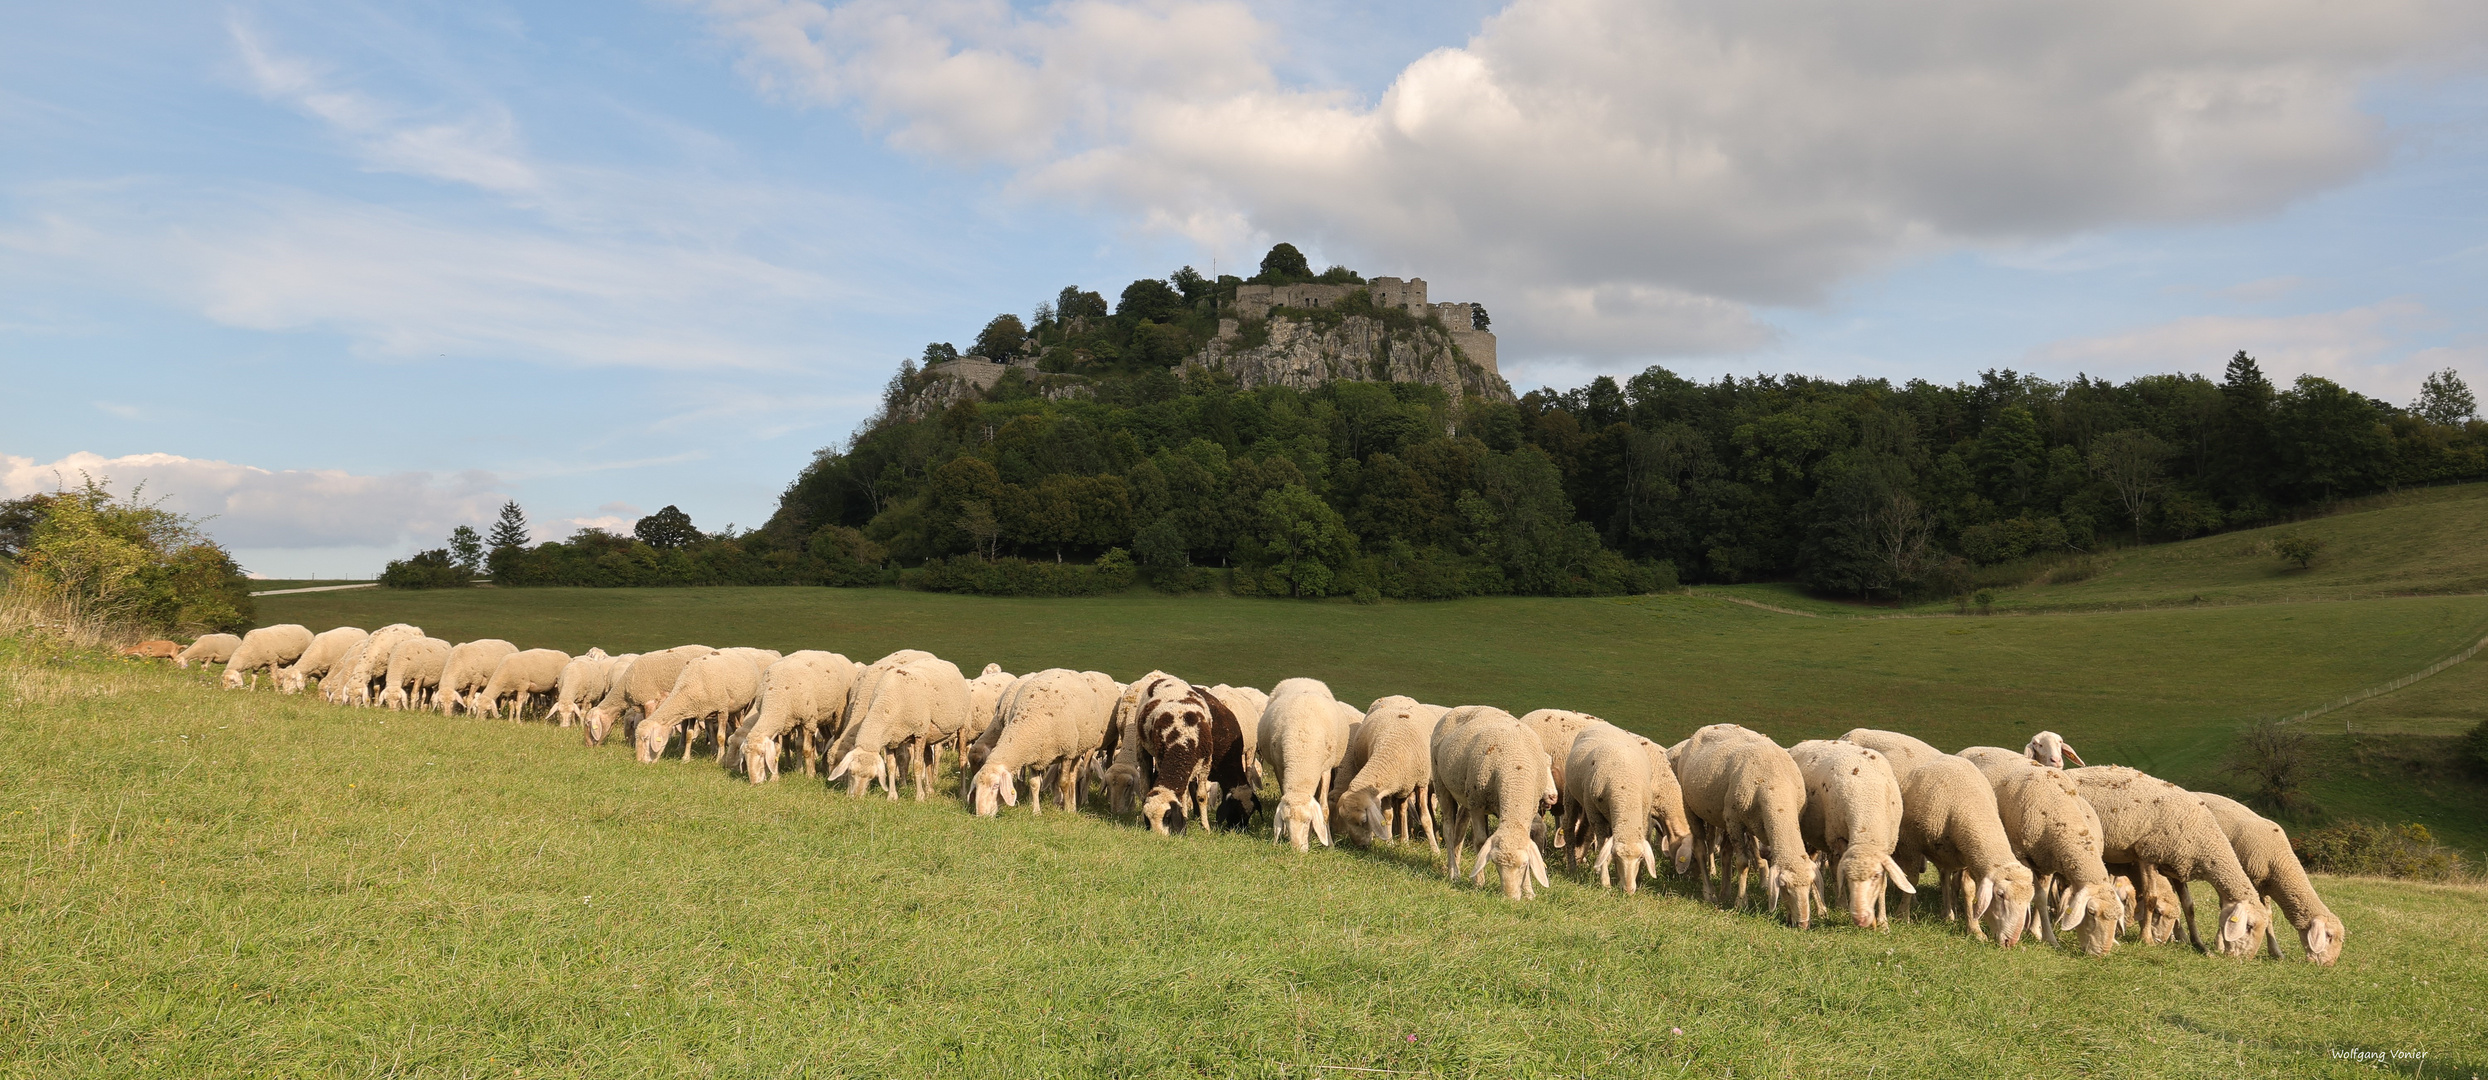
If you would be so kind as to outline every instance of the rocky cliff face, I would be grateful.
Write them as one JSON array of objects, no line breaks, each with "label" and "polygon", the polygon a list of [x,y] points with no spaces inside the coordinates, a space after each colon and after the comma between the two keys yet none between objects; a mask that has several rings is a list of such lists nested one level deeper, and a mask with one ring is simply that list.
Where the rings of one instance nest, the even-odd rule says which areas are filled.
[{"label": "rocky cliff face", "polygon": [[[1263,324],[1267,332],[1248,335],[1238,320],[1222,320],[1220,337],[1186,363],[1233,376],[1242,388],[1276,384],[1309,390],[1337,380],[1418,382],[1438,386],[1456,403],[1468,395],[1505,402],[1515,400],[1511,389],[1495,370],[1491,334],[1471,331],[1455,334],[1425,322],[1408,329],[1394,329],[1375,317],[1349,316],[1328,323],[1276,317]],[[1457,339],[1464,336],[1479,338],[1476,351]]]}]

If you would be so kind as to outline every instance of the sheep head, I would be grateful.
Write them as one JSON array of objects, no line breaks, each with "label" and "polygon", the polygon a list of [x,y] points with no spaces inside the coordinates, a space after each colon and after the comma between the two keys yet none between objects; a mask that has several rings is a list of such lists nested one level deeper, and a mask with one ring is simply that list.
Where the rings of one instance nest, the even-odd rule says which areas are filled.
[{"label": "sheep head", "polygon": [[1129,763],[1116,763],[1106,770],[1103,783],[1107,791],[1112,812],[1118,816],[1132,812],[1143,781],[1141,770],[1136,765]]},{"label": "sheep head", "polygon": [[609,733],[613,718],[611,713],[601,706],[585,710],[580,721],[585,742],[589,746],[600,746]]},{"label": "sheep head", "polygon": [[[1855,925],[1861,928],[1872,928],[1884,924],[1882,913],[1887,884],[1914,895],[1915,888],[1906,875],[1888,855],[1872,862],[1865,858],[1845,858],[1841,865],[1845,901]],[[1864,854],[1853,847],[1852,854]]]},{"label": "sheep head", "polygon": [[2080,946],[2087,956],[2106,956],[2113,948],[2124,914],[2123,901],[2115,887],[2102,888],[2085,886],[2066,896],[2057,930],[2060,934],[2078,930]]},{"label": "sheep head", "polygon": [[2258,897],[2222,904],[2220,912],[2220,920],[2215,939],[2217,951],[2224,955],[2238,957],[2251,957],[2261,944],[2269,923],[2269,913]]},{"label": "sheep head", "polygon": [[777,765],[780,749],[777,739],[768,737],[756,737],[742,740],[741,755],[742,768],[752,783],[759,784],[777,778]]},{"label": "sheep head", "polygon": [[[844,756],[836,767],[825,778],[825,782],[833,783],[845,777],[849,782],[849,795],[861,797],[867,790],[874,779],[884,779],[885,787],[891,786],[884,776],[884,760],[881,754],[865,747],[857,747]],[[644,721],[642,727],[643,732],[648,726]]]},{"label": "sheep head", "polygon": [[1141,813],[1151,830],[1161,835],[1180,835],[1186,827],[1189,807],[1180,793],[1166,786],[1157,786],[1150,789],[1141,804]]},{"label": "sheep head", "polygon": [[243,688],[245,680],[245,672],[238,668],[229,665],[227,669],[223,674],[221,680],[222,687],[229,690]]},{"label": "sheep head", "polygon": [[1790,923],[1801,929],[1810,927],[1812,912],[1812,903],[1816,882],[1814,864],[1806,858],[1794,858],[1764,864],[1768,867],[1765,876],[1766,891],[1773,897],[1773,906],[1785,908]]},{"label": "sheep head", "polygon": [[1389,827],[1382,809],[1379,793],[1373,789],[1365,788],[1351,791],[1343,795],[1340,802],[1341,825],[1345,839],[1360,846],[1369,846],[1388,831]]},{"label": "sheep head", "polygon": [[2346,928],[2337,917],[2325,912],[2316,916],[2301,931],[2301,939],[2309,962],[2330,966],[2339,956],[2346,934]]},{"label": "sheep head", "polygon": [[1487,866],[1491,865],[1498,871],[1505,898],[1514,901],[1533,899],[1536,886],[1549,886],[1549,878],[1541,850],[1533,840],[1508,830],[1498,830],[1487,838],[1478,851],[1473,883],[1482,885]]},{"label": "sheep head", "polygon": [[1319,801],[1309,798],[1302,801],[1282,800],[1276,815],[1276,826],[1283,838],[1301,852],[1309,850],[1312,839],[1317,838],[1327,847],[1331,844],[1326,815]]},{"label": "sheep head", "polygon": [[674,725],[643,721],[634,733],[635,758],[642,764],[653,763],[661,758],[675,731]]},{"label": "sheep head", "polygon": [[2001,947],[2015,947],[2027,927],[2030,910],[2035,896],[2034,875],[2027,866],[2014,862],[1990,868],[1978,881],[1976,902],[1972,905],[1971,918],[1982,919]]},{"label": "sheep head", "polygon": [[2069,757],[2077,767],[2085,765],[2079,754],[2059,735],[2051,731],[2043,731],[2032,737],[2025,748],[2025,755],[2042,764],[2055,768],[2062,768]]},{"label": "sheep head", "polygon": [[972,786],[973,812],[980,816],[996,816],[1000,805],[1017,806],[1016,786],[1010,771],[997,763],[988,763],[975,770]]}]

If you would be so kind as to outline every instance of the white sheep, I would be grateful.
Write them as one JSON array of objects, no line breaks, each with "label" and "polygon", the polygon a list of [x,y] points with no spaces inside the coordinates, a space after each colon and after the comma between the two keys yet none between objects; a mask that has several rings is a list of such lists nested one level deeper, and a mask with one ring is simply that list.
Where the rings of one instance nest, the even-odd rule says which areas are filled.
[{"label": "white sheep", "polygon": [[657,711],[671,692],[684,666],[693,660],[719,651],[703,645],[685,645],[643,654],[613,673],[607,694],[584,718],[585,735],[589,745],[600,745],[615,725],[622,722],[634,707],[643,718]]},{"label": "white sheep", "polygon": [[[1280,788],[1279,804],[1273,817],[1273,839],[1306,851],[1317,837],[1324,846],[1331,845],[1326,806],[1332,772],[1346,755],[1350,724],[1326,684],[1310,678],[1292,678],[1278,683],[1262,716],[1255,748],[1265,772],[1274,774]],[[1158,786],[1166,787],[1162,775]]]},{"label": "white sheep", "polygon": [[2118,766],[2094,766],[2067,771],[2083,797],[2097,813],[2103,828],[2103,857],[2110,863],[2133,863],[2165,874],[2180,904],[2188,940],[2199,951],[2207,951],[2197,931],[2185,884],[2193,880],[2209,880],[2220,898],[2221,908],[2215,943],[2222,954],[2241,957],[2252,955],[2269,921],[2255,881],[2247,875],[2218,819],[2193,793],[2140,771]]},{"label": "white sheep", "polygon": [[444,716],[454,715],[456,710],[463,707],[471,714],[477,711],[468,698],[485,690],[502,661],[520,651],[513,643],[500,639],[480,639],[456,644],[450,651],[441,674],[436,703],[439,712]]},{"label": "white sheep", "polygon": [[617,669],[617,658],[606,654],[602,649],[592,647],[587,653],[573,657],[557,677],[553,703],[547,716],[563,728],[584,722],[586,711],[610,692],[612,675]]},{"label": "white sheep", "polygon": [[[1008,714],[994,721],[1003,729],[973,774],[970,799],[975,815],[994,816],[1002,805],[1017,806],[1015,779],[1024,769],[1057,776],[1061,804],[1066,811],[1077,808],[1080,764],[1102,747],[1115,713],[1120,687],[1104,673],[1055,668],[1017,678],[1006,703]],[[1040,790],[1031,799],[1032,812],[1042,813]]]},{"label": "white sheep", "polygon": [[355,671],[362,668],[364,658],[371,649],[371,636],[367,635],[360,639],[354,640],[320,680],[317,690],[320,697],[326,703],[338,705],[348,704],[349,699],[347,688]]},{"label": "white sheep", "polygon": [[[1521,716],[1522,722],[1538,734],[1553,764],[1558,803],[1566,789],[1564,772],[1573,740],[1584,730],[1608,723],[1602,719],[1585,713],[1554,709],[1539,709]],[[1558,848],[1566,847],[1567,839],[1559,828],[1551,834],[1551,843]],[[1577,867],[1579,860],[1579,850],[1567,849],[1568,862]]]},{"label": "white sheep", "polygon": [[511,701],[511,720],[522,719],[526,707],[535,696],[552,694],[557,689],[560,673],[572,658],[566,653],[551,649],[532,649],[511,654],[498,664],[483,690],[468,700],[481,699],[481,714],[498,719],[503,700]]},{"label": "white sheep", "polygon": [[[2234,800],[2216,794],[2195,793],[2224,830],[2244,872],[2254,881],[2258,894],[2275,902],[2299,933],[2307,961],[2329,966],[2338,958],[2347,930],[2317,893],[2282,828]],[[2277,933],[2265,937],[2272,958],[2279,959],[2282,955]]]},{"label": "white sheep", "polygon": [[915,776],[916,800],[922,802],[939,769],[939,747],[965,726],[968,706],[967,681],[954,663],[927,655],[884,668],[890,657],[868,669],[859,687],[870,686],[860,715],[854,715],[832,754],[840,759],[826,781],[850,778],[850,794],[860,796],[872,780],[879,779],[890,799],[897,798],[894,753],[906,753]]},{"label": "white sheep", "polygon": [[2002,747],[1969,747],[1958,755],[1974,764],[1988,780],[1995,795],[2001,819],[2015,854],[2035,872],[2034,919],[2045,942],[2056,945],[2058,934],[2079,929],[2085,954],[2104,957],[2112,950],[2124,907],[2101,855],[2102,828],[2096,814],[2063,771]]},{"label": "white sheep", "polygon": [[1736,903],[1743,906],[1750,865],[1759,862],[1770,909],[1782,912],[1800,928],[1810,925],[1815,872],[1804,846],[1800,819],[1805,802],[1805,780],[1786,750],[1759,733],[1731,724],[1708,725],[1670,750],[1670,759],[1680,784],[1688,817],[1700,838],[1696,843],[1706,900],[1726,902],[1726,877],[1732,868],[1737,880]]},{"label": "white sheep", "polygon": [[228,659],[221,683],[226,690],[244,688],[246,672],[250,689],[255,691],[260,671],[275,672],[299,659],[314,641],[314,634],[301,624],[282,624],[250,630]]},{"label": "white sheep", "polygon": [[242,637],[227,633],[215,633],[201,636],[175,655],[174,661],[179,668],[187,669],[194,663],[205,664],[220,664],[228,662],[242,643]]},{"label": "white sheep", "polygon": [[1677,780],[1665,749],[1644,737],[1604,722],[1575,732],[1569,747],[1559,818],[1573,850],[1594,844],[1597,850],[1595,865],[1602,887],[1612,886],[1612,871],[1620,859],[1625,893],[1636,892],[1638,876],[1645,873],[1656,879],[1659,854],[1647,839],[1652,825],[1658,826],[1662,844],[1674,852],[1679,873],[1688,868],[1691,856],[1691,831]]},{"label": "white sheep", "polygon": [[453,645],[444,640],[427,636],[402,642],[394,650],[384,678],[385,688],[379,704],[388,709],[422,709],[429,693],[438,685]]},{"label": "white sheep", "polygon": [[799,748],[805,775],[813,775],[815,762],[813,757],[821,729],[835,730],[843,721],[849,691],[862,667],[837,653],[803,650],[789,654],[762,673],[756,717],[738,730],[727,755],[728,764],[757,784],[777,779],[784,738],[791,731],[803,736]]},{"label": "white sheep", "polygon": [[684,739],[683,760],[689,760],[703,720],[714,718],[721,739],[729,729],[729,718],[753,707],[759,693],[763,669],[755,665],[753,655],[739,650],[723,650],[693,659],[685,665],[661,707],[641,720],[632,737],[639,763],[657,762],[677,731]]},{"label": "white sheep", "polygon": [[385,677],[387,666],[397,647],[402,642],[427,636],[422,628],[402,623],[385,626],[373,632],[366,641],[364,650],[354,661],[340,685],[338,701],[342,704],[365,706],[372,704],[374,696],[374,684]]},{"label": "white sheep", "polygon": [[[1025,684],[1029,676],[1024,674],[1012,677],[991,694],[990,716],[984,716],[987,709],[976,679],[970,681],[970,714],[969,727],[976,727],[983,716],[982,730],[970,741],[963,758],[963,771],[970,774],[981,765],[1001,736],[1011,697]],[[999,674],[997,665],[988,664],[988,668]],[[971,794],[963,789],[963,798]]]},{"label": "white sheep", "polygon": [[1549,885],[1545,860],[1530,831],[1554,789],[1551,764],[1535,731],[1507,712],[1490,706],[1465,706],[1450,709],[1435,725],[1430,752],[1435,794],[1445,803],[1451,823],[1446,863],[1450,879],[1458,881],[1463,847],[1475,836],[1485,833],[1476,853],[1473,883],[1481,885],[1488,865],[1496,866],[1507,900],[1533,899],[1536,887]]},{"label": "white sheep", "polygon": [[276,672],[272,679],[277,690],[290,694],[303,692],[311,679],[324,677],[335,664],[350,651],[354,644],[368,637],[368,632],[356,627],[337,627],[316,635],[311,644],[293,664]]},{"label": "white sheep", "polygon": [[1898,847],[1903,811],[1902,789],[1885,758],[1875,750],[1845,741],[1805,740],[1787,749],[1805,780],[1807,797],[1800,821],[1808,845],[1825,856],[1829,876],[1846,887],[1834,892],[1859,928],[1889,928],[1885,900],[1888,885],[1914,895],[1915,887],[1893,856]]},{"label": "white sheep", "polygon": [[2077,768],[2087,765],[2076,751],[2058,733],[2043,730],[2029,740],[2022,753],[2030,759],[2053,768],[2063,769],[2068,758]]},{"label": "white sheep", "polygon": [[[962,762],[969,762],[970,746],[984,741],[984,737],[998,723],[1002,694],[1020,681],[1021,677],[1005,671],[997,663],[988,663],[981,673],[969,681],[969,709],[967,722],[958,735],[958,752]],[[972,769],[981,763],[981,758],[965,767]]]},{"label": "white sheep", "polygon": [[[1343,832],[1351,842],[1367,846],[1379,838],[1413,839],[1415,829],[1421,825],[1430,848],[1440,851],[1439,835],[1429,813],[1432,793],[1432,733],[1447,709],[1397,695],[1380,698],[1371,705],[1353,736],[1340,770],[1348,778],[1336,800]],[[1401,812],[1397,828],[1385,807],[1394,806]]]},{"label": "white sheep", "polygon": [[[1842,735],[1842,739],[1884,753],[1902,787],[1904,811],[1898,860],[1913,881],[1923,865],[1932,862],[1948,885],[1944,892],[1948,912],[1957,901],[1963,908],[1967,931],[1984,941],[1991,926],[2000,947],[2017,946],[2035,895],[2035,875],[2016,857],[1996,803],[1993,787],[1974,764],[1904,734],[1859,728]],[[1904,910],[1915,910],[1912,902],[1904,901]]]}]

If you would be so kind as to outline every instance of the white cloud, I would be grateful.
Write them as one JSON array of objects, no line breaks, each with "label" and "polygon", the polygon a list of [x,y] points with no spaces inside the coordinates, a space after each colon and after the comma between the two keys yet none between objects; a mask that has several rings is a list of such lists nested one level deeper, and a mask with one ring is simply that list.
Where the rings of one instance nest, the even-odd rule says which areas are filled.
[{"label": "white cloud", "polygon": [[318,120],[355,148],[369,168],[465,184],[501,193],[531,193],[543,184],[537,170],[525,160],[512,116],[497,104],[485,104],[468,116],[444,119],[420,115],[336,84],[330,75],[312,62],[278,52],[237,17],[228,23],[228,32],[258,93]]},{"label": "white cloud", "polygon": [[2265,374],[2284,387],[2298,374],[2314,374],[2397,405],[2409,404],[2427,373],[2452,366],[2474,385],[2488,377],[2488,349],[2419,345],[2413,341],[2437,321],[2418,303],[2400,300],[2336,311],[2277,317],[2202,316],[2180,319],[2111,334],[2052,343],[2033,351],[2027,360],[2042,371],[2061,376],[2082,372],[2119,378],[2158,372],[2192,372],[2218,378],[2229,358],[2240,349],[2255,357]]},{"label": "white cloud", "polygon": [[[2074,6],[1940,0],[1870,5],[1825,0],[1731,4],[1690,0],[1518,0],[1466,42],[1416,58],[1375,102],[1277,83],[1269,67],[1278,30],[1231,3],[1082,0],[1023,16],[1004,4],[711,0],[705,8],[762,91],[781,100],[851,108],[904,150],[1011,169],[1022,191],[1104,206],[1236,256],[1274,236],[1310,242],[1381,273],[1420,273],[1476,296],[1521,298],[1507,317],[1516,351],[1657,354],[1747,349],[1763,340],[1742,305],[1818,303],[1839,282],[1914,253],[1954,246],[2026,244],[2126,224],[2224,219],[2263,213],[2356,176],[2379,161],[2388,140],[2358,100],[2369,79],[2477,47],[2488,9],[2459,0],[2390,0],[2347,6],[2311,0],[2111,0]],[[1583,297],[1636,297],[1636,303],[1585,303]]]},{"label": "white cloud", "polygon": [[168,510],[207,519],[203,528],[220,542],[236,549],[389,548],[437,545],[456,524],[488,525],[507,496],[496,478],[488,473],[359,475],[340,470],[272,470],[230,462],[155,452],[109,457],[81,451],[51,462],[0,453],[0,497],[12,498],[78,484],[87,477],[109,482],[114,493],[162,497]]}]

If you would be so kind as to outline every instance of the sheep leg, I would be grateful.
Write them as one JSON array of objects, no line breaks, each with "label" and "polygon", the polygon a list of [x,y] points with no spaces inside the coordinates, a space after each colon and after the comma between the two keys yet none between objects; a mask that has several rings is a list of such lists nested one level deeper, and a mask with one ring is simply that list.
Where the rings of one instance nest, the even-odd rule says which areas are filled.
[{"label": "sheep leg", "polygon": [[2184,874],[2170,872],[2164,869],[2183,916],[2183,922],[2188,943],[2200,954],[2208,955],[2208,951],[2200,940],[2196,926],[2196,910],[2190,894],[2190,883]]},{"label": "sheep leg", "polygon": [[1435,819],[1433,813],[1431,785],[1423,785],[1416,789],[1415,797],[1418,801],[1417,812],[1421,817],[1430,848],[1439,854],[1441,847]]},{"label": "sheep leg", "polygon": [[1041,816],[1042,812],[1044,781],[1051,772],[1051,766],[1037,770],[1029,779],[1031,814]]}]

